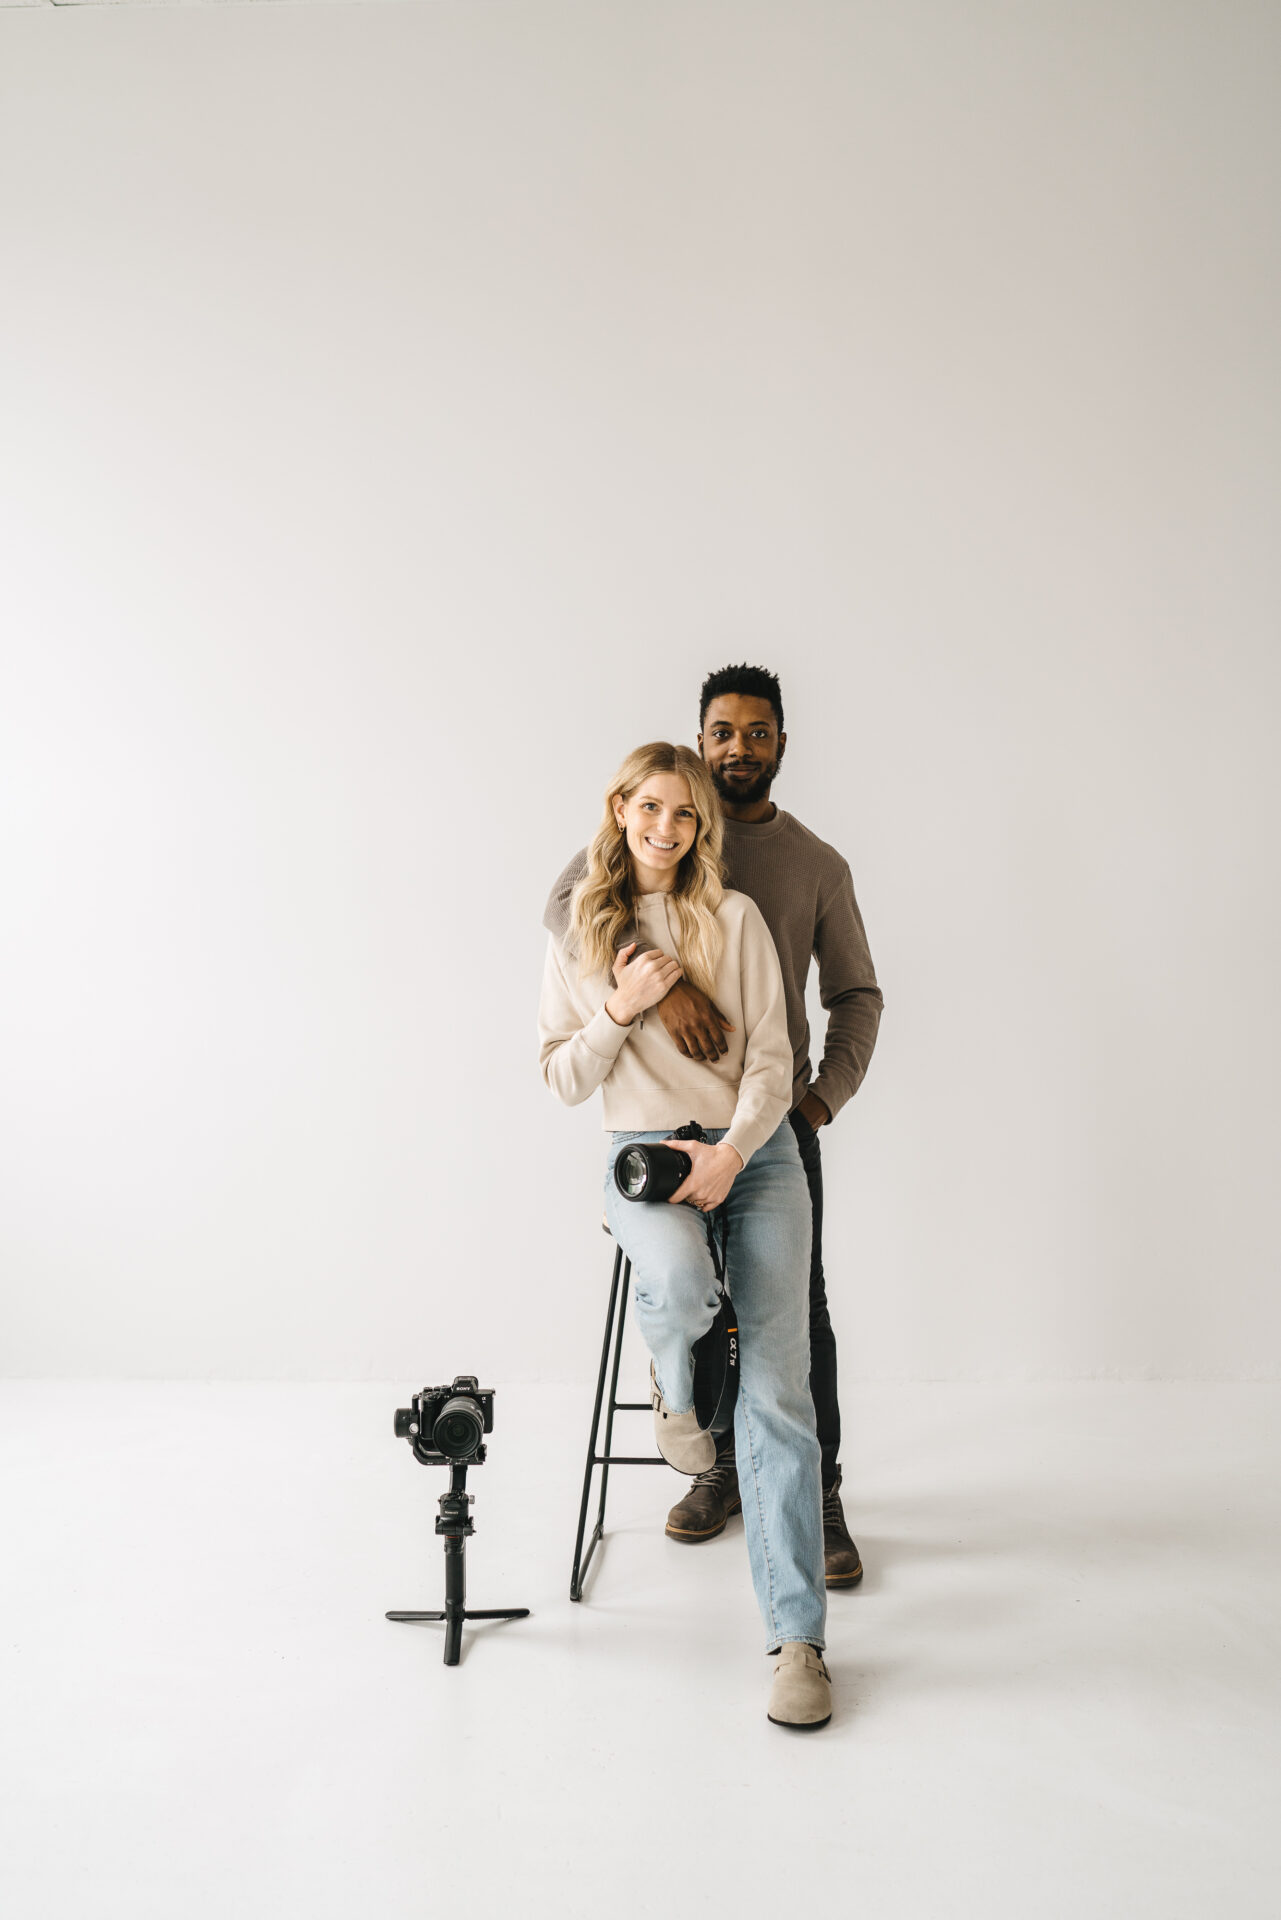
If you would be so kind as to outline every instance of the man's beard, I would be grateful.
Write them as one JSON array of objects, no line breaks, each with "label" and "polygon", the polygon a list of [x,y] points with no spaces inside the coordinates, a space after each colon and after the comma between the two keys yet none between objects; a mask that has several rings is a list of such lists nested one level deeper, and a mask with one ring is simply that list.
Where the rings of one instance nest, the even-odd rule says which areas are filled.
[{"label": "man's beard", "polygon": [[734,805],[751,805],[764,799],[779,771],[780,759],[776,759],[761,770],[756,779],[750,782],[732,781],[727,778],[724,770],[720,768],[711,770],[713,781],[722,802]]}]

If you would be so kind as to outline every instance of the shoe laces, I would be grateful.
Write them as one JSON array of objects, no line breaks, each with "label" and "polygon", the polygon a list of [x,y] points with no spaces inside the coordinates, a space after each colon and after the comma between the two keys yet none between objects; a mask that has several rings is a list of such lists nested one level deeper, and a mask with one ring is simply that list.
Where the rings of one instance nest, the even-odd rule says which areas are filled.
[{"label": "shoe laces", "polygon": [[824,1520],[838,1520],[844,1522],[843,1509],[840,1496],[840,1483],[838,1479],[831,1487],[824,1490],[822,1504]]},{"label": "shoe laces", "polygon": [[719,1454],[713,1465],[696,1476],[692,1484],[719,1493],[737,1475],[736,1458],[734,1452]]}]

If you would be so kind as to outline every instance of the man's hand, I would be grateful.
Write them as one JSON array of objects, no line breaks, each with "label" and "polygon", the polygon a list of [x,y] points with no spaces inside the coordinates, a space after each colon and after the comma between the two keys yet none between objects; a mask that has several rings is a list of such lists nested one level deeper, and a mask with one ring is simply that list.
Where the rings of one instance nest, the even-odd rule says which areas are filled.
[{"label": "man's hand", "polygon": [[633,960],[632,955],[637,943],[633,941],[619,950],[612,969],[617,986],[616,991],[605,1002],[606,1011],[618,1025],[629,1025],[636,1016],[657,1003],[679,981],[681,974],[679,963],[656,949],[650,949]]},{"label": "man's hand", "polygon": [[811,1090],[807,1090],[797,1109],[813,1130],[831,1122],[831,1115],[823,1101]]},{"label": "man's hand", "polygon": [[680,1187],[670,1196],[669,1205],[687,1201],[704,1212],[714,1209],[726,1198],[738,1173],[745,1164],[737,1150],[727,1142],[713,1144],[685,1139],[670,1139],[662,1143],[689,1155],[692,1163],[690,1173]]},{"label": "man's hand", "polygon": [[659,1004],[659,1015],[668,1033],[682,1054],[689,1058],[715,1064],[728,1049],[723,1032],[735,1030],[733,1025],[701,990],[682,978]]}]

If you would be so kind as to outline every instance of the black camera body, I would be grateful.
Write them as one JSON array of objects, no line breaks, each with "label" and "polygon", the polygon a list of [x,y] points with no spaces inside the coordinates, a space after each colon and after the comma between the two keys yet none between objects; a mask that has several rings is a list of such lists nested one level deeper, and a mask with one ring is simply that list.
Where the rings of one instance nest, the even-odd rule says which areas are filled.
[{"label": "black camera body", "polygon": [[[660,1144],[633,1143],[624,1147],[614,1162],[614,1182],[619,1193],[628,1200],[646,1202],[665,1202],[675,1193],[689,1175],[692,1167],[692,1157],[676,1148]],[[672,1133],[671,1138],[706,1141],[706,1133],[697,1122],[691,1121]]]},{"label": "black camera body", "polygon": [[486,1454],[482,1436],[493,1431],[494,1389],[481,1389],[476,1376],[457,1375],[451,1385],[426,1388],[414,1396],[411,1408],[395,1410],[395,1436],[409,1439],[416,1459],[425,1464],[483,1464]]}]

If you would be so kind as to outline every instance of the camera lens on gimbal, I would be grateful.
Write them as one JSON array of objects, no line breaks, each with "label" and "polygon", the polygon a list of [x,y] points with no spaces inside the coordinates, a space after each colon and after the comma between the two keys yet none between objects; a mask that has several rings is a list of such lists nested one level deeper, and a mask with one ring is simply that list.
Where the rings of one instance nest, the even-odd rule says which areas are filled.
[{"label": "camera lens on gimbal", "polygon": [[457,1396],[446,1402],[434,1424],[432,1435],[434,1446],[447,1458],[453,1460],[466,1460],[476,1453],[482,1441],[484,1433],[483,1414],[478,1404],[466,1396]]}]

